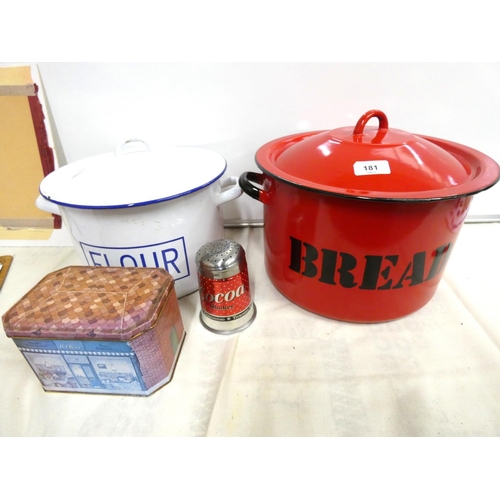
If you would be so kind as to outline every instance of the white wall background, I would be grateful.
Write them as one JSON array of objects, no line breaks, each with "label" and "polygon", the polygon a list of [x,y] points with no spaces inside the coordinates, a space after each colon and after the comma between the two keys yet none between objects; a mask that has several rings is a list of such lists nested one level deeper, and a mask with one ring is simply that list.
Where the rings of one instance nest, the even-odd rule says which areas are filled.
[{"label": "white wall background", "polygon": [[[140,137],[156,149],[166,145],[197,145],[220,152],[228,161],[228,175],[237,175],[248,170],[258,171],[253,158],[257,149],[271,139],[306,130],[320,130],[353,125],[366,110],[377,108],[386,112],[391,127],[459,142],[477,149],[500,162],[500,63],[55,63],[37,62],[60,142],[62,164],[113,150],[123,139]],[[243,194],[239,199],[224,206],[226,220],[262,220],[262,205]],[[500,217],[500,185],[475,196],[470,215]]]}]

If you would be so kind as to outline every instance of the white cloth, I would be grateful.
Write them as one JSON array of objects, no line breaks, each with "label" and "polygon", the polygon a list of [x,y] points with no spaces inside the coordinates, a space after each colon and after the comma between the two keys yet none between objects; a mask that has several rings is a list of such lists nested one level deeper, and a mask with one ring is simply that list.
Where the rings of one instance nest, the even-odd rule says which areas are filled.
[{"label": "white cloth", "polygon": [[[257,318],[247,330],[227,336],[210,333],[199,321],[200,302],[196,292],[179,300],[187,335],[171,382],[149,397],[46,393],[13,341],[0,331],[0,436],[500,436],[500,268],[499,259],[500,224],[465,224],[461,232],[436,295],[424,308],[403,319],[381,324],[351,324],[319,317],[292,304],[273,287],[264,271],[263,229],[226,229],[226,236],[240,242],[246,251]],[[12,266],[0,294],[1,315],[49,272],[80,261],[71,247],[3,248],[1,253],[14,255]]]}]

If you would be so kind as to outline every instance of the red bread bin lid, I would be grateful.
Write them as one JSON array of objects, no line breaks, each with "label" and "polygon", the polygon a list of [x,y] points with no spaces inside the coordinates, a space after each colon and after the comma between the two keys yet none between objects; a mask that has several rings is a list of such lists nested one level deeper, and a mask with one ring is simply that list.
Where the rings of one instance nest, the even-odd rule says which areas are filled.
[{"label": "red bread bin lid", "polygon": [[[256,162],[265,173],[295,186],[327,194],[373,200],[420,202],[448,199],[471,195],[493,186],[500,178],[500,168],[496,162],[482,153],[466,146],[431,137],[411,134],[400,130],[389,128],[387,116],[381,111],[373,110],[364,114],[354,127],[347,127],[326,131],[307,132],[283,137],[267,143],[257,151]],[[368,120],[378,118],[378,127],[367,126]]]}]

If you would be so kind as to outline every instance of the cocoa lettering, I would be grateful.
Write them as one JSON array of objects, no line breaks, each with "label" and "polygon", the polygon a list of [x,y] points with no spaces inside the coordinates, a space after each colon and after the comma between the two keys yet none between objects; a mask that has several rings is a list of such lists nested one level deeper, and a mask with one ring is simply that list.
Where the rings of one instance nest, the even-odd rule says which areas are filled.
[{"label": "cocoa lettering", "polygon": [[236,290],[231,290],[225,293],[218,293],[212,294],[214,293],[207,292],[203,289],[200,290],[202,300],[209,303],[213,302],[217,303],[230,302],[236,298],[240,297],[241,295],[245,293],[245,289],[244,285],[240,285]]},{"label": "cocoa lettering", "polygon": [[[451,252],[451,242],[436,248],[429,256],[426,251],[416,252],[410,262],[401,262],[400,255],[365,255],[362,260],[348,253],[331,249],[318,249],[311,244],[290,236],[291,245],[290,250],[290,269],[308,278],[317,278],[320,282],[330,285],[367,290],[387,290],[419,285],[430,280],[443,271]],[[429,267],[428,260],[432,259]]]}]

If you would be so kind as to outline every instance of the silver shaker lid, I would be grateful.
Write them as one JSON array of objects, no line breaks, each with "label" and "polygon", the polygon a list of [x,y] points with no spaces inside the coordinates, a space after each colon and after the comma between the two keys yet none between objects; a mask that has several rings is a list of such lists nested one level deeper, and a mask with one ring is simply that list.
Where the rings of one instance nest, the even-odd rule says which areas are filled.
[{"label": "silver shaker lid", "polygon": [[243,247],[235,241],[226,239],[221,239],[207,243],[200,248],[196,254],[195,259],[198,271],[201,275],[209,277],[218,277],[222,274],[227,277],[240,272],[240,265],[246,262],[245,253]]}]

